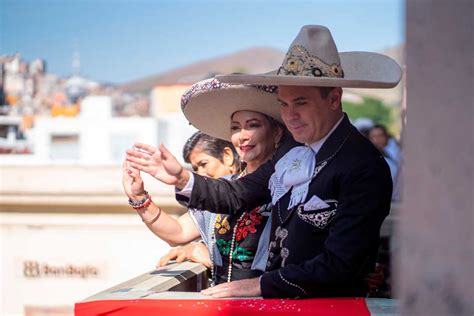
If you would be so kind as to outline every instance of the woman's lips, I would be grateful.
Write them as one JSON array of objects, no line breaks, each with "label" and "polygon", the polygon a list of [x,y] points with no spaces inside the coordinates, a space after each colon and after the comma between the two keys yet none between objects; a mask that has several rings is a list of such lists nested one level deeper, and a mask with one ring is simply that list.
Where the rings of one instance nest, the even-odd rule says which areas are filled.
[{"label": "woman's lips", "polygon": [[246,145],[244,146],[239,146],[240,150],[245,153],[246,152],[250,151],[251,150],[256,146],[252,145]]}]

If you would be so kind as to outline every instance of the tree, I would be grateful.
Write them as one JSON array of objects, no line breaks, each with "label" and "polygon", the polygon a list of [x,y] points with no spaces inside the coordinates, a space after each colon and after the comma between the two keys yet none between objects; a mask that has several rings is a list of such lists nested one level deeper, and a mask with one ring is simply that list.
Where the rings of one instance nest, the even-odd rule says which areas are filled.
[{"label": "tree", "polygon": [[348,102],[344,101],[343,106],[344,111],[348,114],[349,118],[353,121],[359,118],[368,118],[372,120],[376,124],[381,124],[387,127],[387,129],[394,134],[398,134],[399,130],[400,121],[399,112],[399,108],[394,106],[389,106],[383,103],[383,101],[372,97],[363,97],[363,102],[359,103]]}]

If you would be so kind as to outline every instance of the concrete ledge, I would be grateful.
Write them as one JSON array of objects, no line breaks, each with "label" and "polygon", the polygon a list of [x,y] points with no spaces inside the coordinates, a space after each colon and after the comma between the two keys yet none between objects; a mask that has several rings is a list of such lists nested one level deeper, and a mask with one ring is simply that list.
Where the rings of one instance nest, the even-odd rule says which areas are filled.
[{"label": "concrete ledge", "polygon": [[113,287],[86,298],[83,302],[102,300],[115,300],[120,299],[124,300],[144,298],[154,294],[174,290],[199,292],[202,289],[207,288],[207,268],[201,264],[192,262],[185,262],[181,263],[173,263],[161,268],[145,273],[125,282],[119,284]]}]

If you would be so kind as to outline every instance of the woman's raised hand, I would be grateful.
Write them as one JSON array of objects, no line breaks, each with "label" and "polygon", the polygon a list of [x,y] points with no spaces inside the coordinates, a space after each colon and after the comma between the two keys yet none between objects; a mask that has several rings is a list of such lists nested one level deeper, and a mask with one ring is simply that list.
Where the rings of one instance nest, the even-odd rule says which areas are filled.
[{"label": "woman's raised hand", "polygon": [[189,179],[189,173],[181,165],[173,155],[168,151],[164,145],[160,145],[159,148],[140,143],[135,143],[133,148],[126,151],[127,154],[126,159],[130,164],[131,167],[147,173],[164,183],[177,186],[181,190],[185,185]]},{"label": "woman's raised hand", "polygon": [[140,175],[140,171],[138,169],[131,167],[129,161],[124,161],[123,166],[123,171],[122,182],[126,195],[131,199],[135,201],[141,200],[145,197],[145,193],[143,181]]}]

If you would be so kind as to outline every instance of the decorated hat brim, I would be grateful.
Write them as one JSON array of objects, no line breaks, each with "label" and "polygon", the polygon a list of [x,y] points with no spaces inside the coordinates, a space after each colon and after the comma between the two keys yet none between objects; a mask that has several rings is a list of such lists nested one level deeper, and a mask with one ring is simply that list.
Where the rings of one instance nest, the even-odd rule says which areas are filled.
[{"label": "decorated hat brim", "polygon": [[245,110],[263,113],[281,122],[280,109],[276,93],[270,93],[254,87],[241,85],[231,85],[223,88],[199,92],[193,95],[182,109],[185,116],[190,123],[192,125],[204,133],[225,140],[230,140],[231,136],[230,126],[232,113]]},{"label": "decorated hat brim", "polygon": [[392,88],[396,86],[401,78],[402,72],[400,66],[391,58],[385,55],[369,52],[342,52],[339,55],[344,73],[344,78],[322,77],[315,77],[295,75],[277,75],[278,70],[263,74],[242,74],[220,75],[216,77],[219,81],[234,84],[251,84],[274,85],[282,86],[283,85],[334,87],[361,88]]}]

